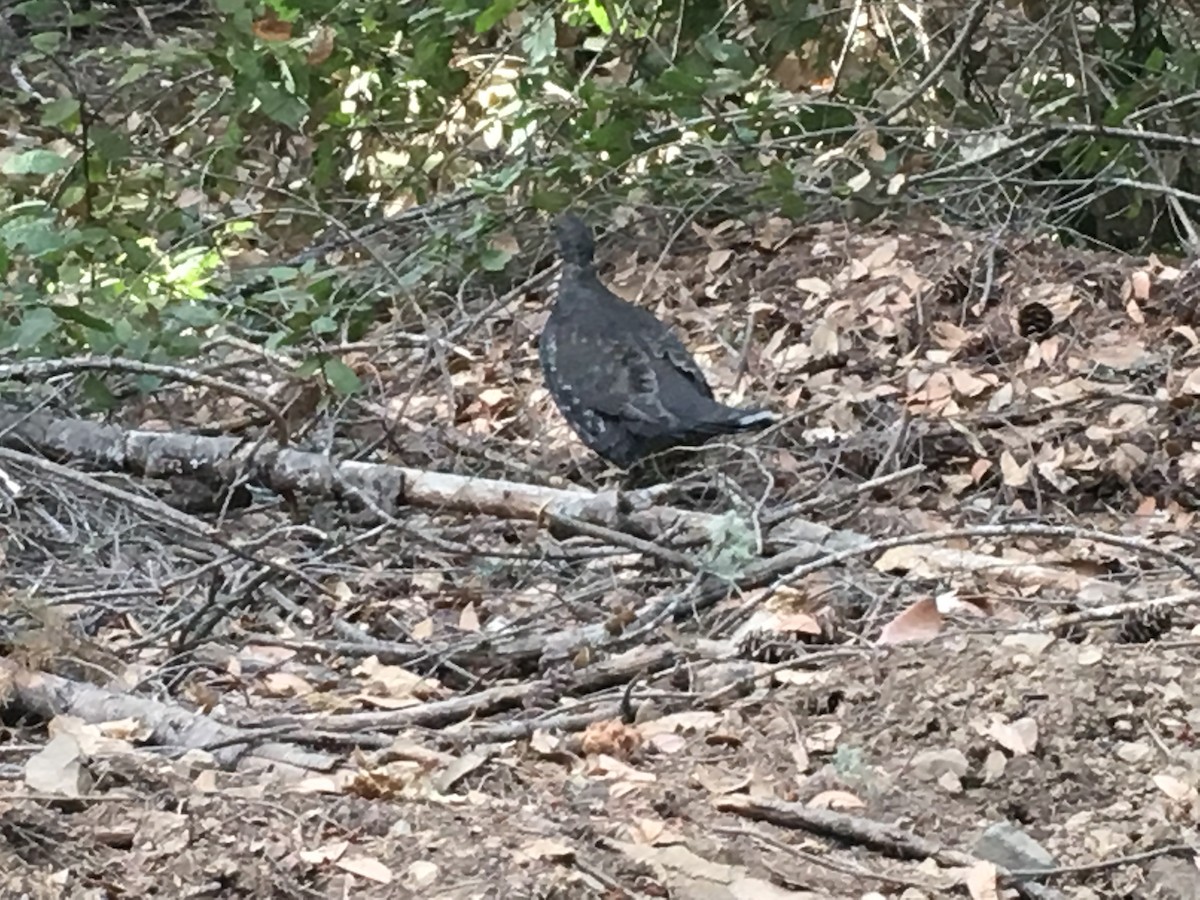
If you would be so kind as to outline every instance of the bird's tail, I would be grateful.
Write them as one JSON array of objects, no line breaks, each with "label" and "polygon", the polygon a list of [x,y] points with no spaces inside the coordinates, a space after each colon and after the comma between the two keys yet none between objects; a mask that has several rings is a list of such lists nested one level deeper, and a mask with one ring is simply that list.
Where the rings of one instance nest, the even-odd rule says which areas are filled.
[{"label": "bird's tail", "polygon": [[717,410],[704,424],[704,430],[713,435],[749,431],[760,430],[777,422],[778,418],[772,411],[757,409],[742,409],[717,404]]}]

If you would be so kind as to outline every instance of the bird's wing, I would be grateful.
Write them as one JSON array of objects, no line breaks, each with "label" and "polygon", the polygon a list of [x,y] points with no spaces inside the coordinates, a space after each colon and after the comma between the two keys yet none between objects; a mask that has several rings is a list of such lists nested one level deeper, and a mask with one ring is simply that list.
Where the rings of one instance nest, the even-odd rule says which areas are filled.
[{"label": "bird's wing", "polygon": [[709,399],[713,398],[713,392],[704,374],[686,348],[673,332],[665,329],[657,349],[662,358],[673,367],[697,388],[702,395]]},{"label": "bird's wing", "polygon": [[653,366],[658,369],[665,365],[670,366],[706,398],[713,399],[713,393],[703,372],[687,349],[673,330],[645,308],[631,306],[631,320],[636,326],[634,333],[636,342],[646,355],[651,358]]}]

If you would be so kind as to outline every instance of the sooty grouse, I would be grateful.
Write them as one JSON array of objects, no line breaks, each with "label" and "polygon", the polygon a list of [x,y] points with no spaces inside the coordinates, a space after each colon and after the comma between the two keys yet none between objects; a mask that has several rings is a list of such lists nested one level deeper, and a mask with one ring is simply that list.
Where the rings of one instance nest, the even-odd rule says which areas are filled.
[{"label": "sooty grouse", "polygon": [[732,408],[717,402],[700,368],[677,337],[648,311],[619,298],[598,281],[593,262],[594,245],[591,231],[576,215],[564,214],[553,224],[563,265],[557,297],[540,337],[539,357],[547,387],[562,415],[587,446],[612,463],[625,468],[648,455],[676,446],[693,445],[717,435],[762,428],[776,420],[769,411]]}]

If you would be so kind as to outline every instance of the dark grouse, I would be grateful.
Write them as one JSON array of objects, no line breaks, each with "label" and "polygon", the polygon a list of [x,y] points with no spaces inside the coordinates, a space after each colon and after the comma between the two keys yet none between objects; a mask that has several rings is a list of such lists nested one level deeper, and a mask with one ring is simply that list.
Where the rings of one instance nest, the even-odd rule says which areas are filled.
[{"label": "dark grouse", "polygon": [[567,213],[555,220],[554,229],[563,266],[556,300],[540,337],[539,359],[547,387],[562,415],[587,447],[623,469],[651,454],[678,446],[694,445],[718,435],[763,428],[777,420],[771,411],[735,408],[719,403],[694,359],[671,330],[647,311],[619,298],[598,281],[594,266],[594,245],[591,230],[578,217]]}]

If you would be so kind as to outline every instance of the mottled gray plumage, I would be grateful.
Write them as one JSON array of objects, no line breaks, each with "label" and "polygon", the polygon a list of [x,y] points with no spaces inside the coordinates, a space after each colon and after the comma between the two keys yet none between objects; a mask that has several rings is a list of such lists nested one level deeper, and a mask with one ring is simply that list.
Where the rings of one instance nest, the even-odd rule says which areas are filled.
[{"label": "mottled gray plumage", "polygon": [[598,281],[593,262],[594,245],[591,231],[578,217],[566,213],[555,221],[554,230],[563,264],[557,297],[540,338],[539,357],[547,387],[562,415],[587,446],[609,461],[625,468],[648,455],[676,446],[694,445],[717,435],[762,428],[776,420],[768,411],[731,408],[716,401],[700,368],[674,333],[649,312],[619,298]]}]

